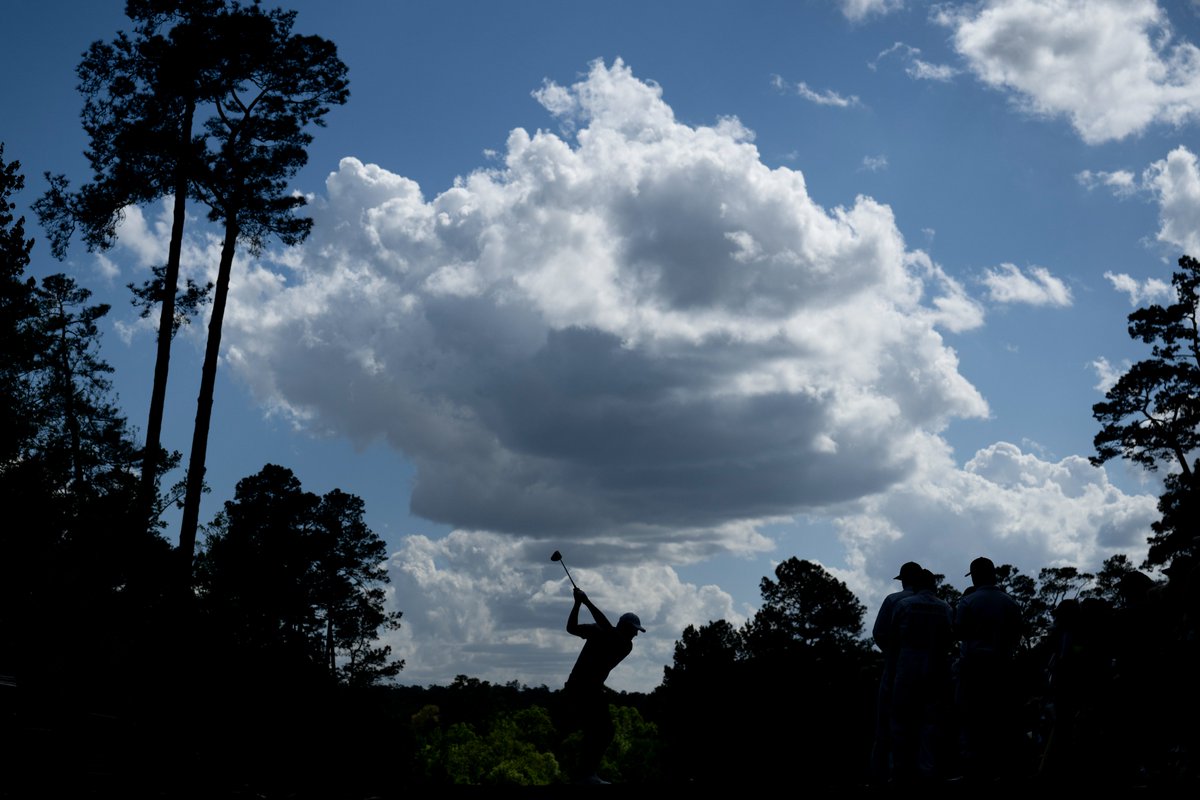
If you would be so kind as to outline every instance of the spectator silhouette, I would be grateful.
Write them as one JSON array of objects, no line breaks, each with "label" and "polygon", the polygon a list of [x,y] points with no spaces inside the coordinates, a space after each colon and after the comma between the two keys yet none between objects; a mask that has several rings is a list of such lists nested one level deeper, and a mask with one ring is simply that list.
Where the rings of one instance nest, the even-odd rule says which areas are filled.
[{"label": "spectator silhouette", "polygon": [[981,557],[972,561],[968,572],[975,590],[963,595],[955,611],[954,631],[960,642],[960,655],[956,665],[957,678],[956,701],[960,716],[960,742],[965,776],[972,780],[996,780],[1008,771],[1015,756],[1017,740],[1012,661],[1021,636],[1021,611],[1016,601],[996,585],[995,565],[989,558]]},{"label": "spectator silhouette", "polygon": [[[586,640],[566,684],[565,692],[571,713],[575,715],[583,731],[583,744],[580,767],[581,783],[600,784],[609,783],[599,777],[598,772],[601,760],[615,733],[605,693],[604,682],[612,669],[632,651],[632,642],[639,632],[645,632],[638,616],[632,613],[623,614],[615,627],[577,586],[574,590],[574,602],[566,627],[568,632]],[[586,605],[596,624],[580,624],[578,618],[581,605]]]},{"label": "spectator silhouette", "polygon": [[1178,755],[1165,768],[1173,780],[1195,784],[1200,778],[1200,737],[1197,730],[1197,716],[1200,712],[1200,642],[1196,624],[1200,617],[1200,564],[1194,554],[1180,553],[1163,572],[1169,580],[1162,590],[1164,614],[1171,622],[1171,630],[1167,633],[1168,643],[1167,661],[1170,670],[1169,679],[1176,693],[1169,704],[1172,713],[1164,721],[1164,728],[1174,733],[1167,749]]},{"label": "spectator silhouette", "polygon": [[1170,683],[1168,673],[1171,666],[1166,658],[1169,622],[1164,613],[1163,593],[1150,576],[1140,572],[1129,572],[1121,577],[1117,586],[1118,606],[1114,627],[1116,638],[1114,658],[1114,696],[1131,698],[1152,697],[1151,702],[1139,701],[1119,703],[1114,710],[1123,744],[1121,759],[1112,763],[1107,771],[1117,770],[1120,774],[1108,775],[1110,779],[1141,783],[1147,779],[1152,760],[1158,759],[1165,740],[1161,727],[1163,698],[1160,694]]},{"label": "spectator silhouette", "polygon": [[941,776],[946,764],[944,739],[951,693],[950,662],[954,642],[953,625],[953,609],[935,594],[936,579],[930,570],[922,570],[914,586],[916,592],[897,601],[891,620],[890,642],[896,650],[892,696],[891,728],[893,751],[893,776],[896,783],[903,784],[934,780]]},{"label": "spectator silhouette", "polygon": [[1110,711],[1113,651],[1110,639],[1113,622],[1112,609],[1107,601],[1094,597],[1079,601],[1072,599],[1063,599],[1053,612],[1053,625],[1047,637],[1050,652],[1047,667],[1047,710],[1050,717],[1050,727],[1039,770],[1041,779],[1060,784],[1091,782],[1099,779],[1116,753],[1111,751],[1113,736],[1126,733],[1115,729]]},{"label": "spectator silhouette", "polygon": [[902,589],[886,596],[881,605],[872,630],[873,640],[884,656],[884,665],[879,685],[876,713],[876,728],[874,745],[872,750],[870,770],[872,782],[885,782],[890,775],[892,758],[891,733],[891,702],[896,660],[898,650],[893,643],[891,621],[896,604],[915,593],[915,585],[922,573],[922,568],[918,563],[910,561],[903,564],[894,580],[900,580]]}]

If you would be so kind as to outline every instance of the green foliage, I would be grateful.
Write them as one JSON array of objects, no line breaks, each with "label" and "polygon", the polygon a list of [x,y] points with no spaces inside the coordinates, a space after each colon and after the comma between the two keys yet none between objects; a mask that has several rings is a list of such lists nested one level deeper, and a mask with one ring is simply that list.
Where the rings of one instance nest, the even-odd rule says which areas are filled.
[{"label": "green foliage", "polygon": [[347,684],[367,684],[398,674],[404,661],[389,660],[390,648],[375,646],[378,631],[399,628],[400,613],[385,611],[384,587],[389,579],[382,565],[387,553],[383,542],[365,523],[362,499],[335,489],[322,497],[302,490],[299,480],[286,468],[268,464],[257,474],[239,481],[234,497],[210,527],[206,546],[197,563],[197,584],[202,609],[245,667],[316,674]]},{"label": "green foliage", "polygon": [[730,674],[735,664],[744,657],[741,633],[724,619],[710,622],[697,628],[690,624],[683,632],[680,640],[675,643],[673,665],[664,667],[663,686],[670,687],[685,683],[705,683],[719,680]]},{"label": "green foliage", "polygon": [[49,190],[34,206],[49,237],[53,255],[63,259],[73,233],[80,232],[89,250],[105,250],[113,245],[126,206],[145,204],[165,196],[174,196],[179,206],[186,197],[188,184],[202,164],[203,139],[192,131],[197,103],[204,103],[213,91],[215,55],[209,47],[205,21],[224,4],[219,0],[188,2],[135,2],[126,5],[126,14],[132,24],[132,35],[121,31],[110,41],[93,41],[75,69],[84,101],[81,118],[89,142],[85,153],[94,175],[78,192],[72,192],[64,176],[47,175]]},{"label": "green foliage", "polygon": [[1038,595],[1041,600],[1048,608],[1053,609],[1063,600],[1069,598],[1074,599],[1078,598],[1083,590],[1095,580],[1096,576],[1090,573],[1082,572],[1074,566],[1048,567],[1040,569],[1038,575]]},{"label": "green foliage", "polygon": [[113,472],[129,468],[136,457],[124,419],[112,401],[111,368],[99,355],[99,320],[110,311],[107,305],[87,305],[92,292],[77,285],[73,279],[60,273],[44,278],[35,295],[37,314],[35,324],[40,346],[35,365],[34,391],[39,432],[32,444],[29,455],[47,461],[58,461],[61,468],[52,470],[64,480],[70,480],[76,492],[92,491]]},{"label": "green foliage", "polygon": [[[171,319],[170,335],[173,337],[183,325],[188,324],[208,300],[213,285],[210,281],[202,287],[188,277],[184,290],[176,294]],[[161,308],[168,296],[167,291],[168,280],[166,274],[167,266],[156,266],[152,268],[153,278],[138,285],[131,283],[127,285],[133,295],[132,304],[139,309],[141,318],[148,318],[156,308]]]},{"label": "green foliage", "polygon": [[935,594],[954,609],[962,596],[962,592],[952,585],[946,582],[946,577],[944,574],[934,573],[935,589]]},{"label": "green foliage", "polygon": [[24,218],[14,218],[12,196],[24,187],[24,179],[17,161],[4,163],[4,144],[0,141],[0,340],[4,355],[0,360],[0,420],[4,421],[0,435],[0,472],[8,466],[34,431],[32,420],[28,377],[38,349],[30,324],[35,310],[35,284],[32,278],[26,278],[24,272],[29,263],[33,240],[25,237]]},{"label": "green foliage", "polygon": [[1079,594],[1084,598],[1096,598],[1106,601],[1114,607],[1120,607],[1123,603],[1123,597],[1120,590],[1121,582],[1124,577],[1137,571],[1135,567],[1126,554],[1115,554],[1104,561],[1101,568],[1096,574],[1092,585]]},{"label": "green foliage", "polygon": [[[3,448],[0,452],[0,505],[9,510],[11,524],[4,525],[0,543],[0,668],[41,680],[63,681],[80,687],[106,681],[110,686],[137,673],[139,657],[151,648],[152,606],[159,601],[156,578],[164,571],[167,543],[151,532],[129,524],[137,477],[132,469],[137,454],[124,417],[117,408],[109,379],[112,369],[100,356],[100,323],[109,308],[90,303],[91,293],[66,275],[49,275],[38,284],[24,275],[33,241],[25,238],[22,219],[12,219],[10,195],[23,185],[18,165],[0,160],[0,360],[0,398]],[[74,648],[89,654],[89,669],[82,671],[62,654],[63,631],[69,629]]]},{"label": "green foliage", "polygon": [[287,182],[307,161],[306,147],[313,141],[309,125],[321,126],[331,106],[344,104],[349,96],[347,70],[333,43],[319,37],[292,34],[296,11],[236,5],[206,20],[207,49],[216,63],[212,88],[213,113],[203,123],[210,144],[204,156],[206,167],[199,189],[199,198],[209,206],[212,221],[234,226],[256,252],[271,235],[290,245],[306,237],[312,220],[295,216],[293,211],[304,204],[304,198],[289,191]]},{"label": "green foliage", "polygon": [[[402,691],[418,691],[425,700],[411,716],[416,774],[430,784],[489,785],[543,785],[564,783],[578,759],[582,744],[581,732],[559,728],[548,708],[557,708],[563,699],[558,692],[520,687],[514,682],[502,687],[460,674],[450,687],[430,687],[424,691],[403,686]],[[612,693],[609,708],[616,733],[602,763],[601,773],[615,782],[640,784],[659,781],[663,759],[661,738],[657,725],[647,720],[628,695]]]},{"label": "green foliage", "polygon": [[1147,565],[1166,565],[1177,553],[1197,554],[1196,517],[1200,484],[1197,474],[1200,463],[1196,453],[1200,448],[1200,325],[1197,320],[1200,297],[1200,262],[1185,254],[1178,262],[1180,269],[1171,276],[1176,301],[1165,306],[1153,304],[1129,314],[1128,335],[1151,346],[1151,357],[1133,364],[1107,392],[1104,401],[1093,405],[1093,417],[1102,425],[1094,440],[1096,455],[1090,460],[1097,465],[1119,456],[1152,471],[1165,464],[1174,468],[1164,481],[1164,492],[1158,505],[1163,517],[1154,525]]},{"label": "green foliage", "polygon": [[762,579],[763,605],[740,632],[724,620],[686,629],[676,645],[674,664],[665,670],[660,699],[664,706],[659,766],[671,781],[720,784],[729,780],[731,766],[786,764],[790,769],[830,778],[858,763],[869,746],[870,710],[859,713],[860,704],[870,704],[878,690],[875,657],[861,639],[865,608],[846,585],[815,563],[790,557],[775,569],[775,579]]},{"label": "green foliage", "polygon": [[614,783],[643,784],[656,783],[661,777],[662,749],[658,726],[645,720],[637,708],[626,706],[610,705],[610,713],[614,722],[615,734],[602,762],[601,772]]},{"label": "green foliage", "polygon": [[551,747],[557,737],[548,713],[539,706],[495,714],[481,725],[482,734],[473,723],[457,722],[442,730],[437,706],[425,706],[412,720],[417,741],[419,766],[424,775],[434,782],[464,785],[545,785],[562,782],[563,776]]},{"label": "green foliage", "polygon": [[761,608],[747,624],[743,634],[746,650],[753,657],[799,650],[826,651],[830,653],[847,652],[863,648],[861,640],[865,607],[843,582],[833,577],[818,564],[793,557],[776,566],[776,581],[764,577],[760,584],[763,601]]}]

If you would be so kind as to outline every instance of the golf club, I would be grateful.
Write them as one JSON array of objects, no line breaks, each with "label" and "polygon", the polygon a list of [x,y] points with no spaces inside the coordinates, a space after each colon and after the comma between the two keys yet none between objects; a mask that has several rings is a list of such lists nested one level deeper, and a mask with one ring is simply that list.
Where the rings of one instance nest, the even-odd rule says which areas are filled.
[{"label": "golf club", "polygon": [[557,550],[552,553],[551,560],[560,563],[562,566],[574,588],[578,589],[578,587],[573,580],[565,563],[562,559],[561,553]]}]

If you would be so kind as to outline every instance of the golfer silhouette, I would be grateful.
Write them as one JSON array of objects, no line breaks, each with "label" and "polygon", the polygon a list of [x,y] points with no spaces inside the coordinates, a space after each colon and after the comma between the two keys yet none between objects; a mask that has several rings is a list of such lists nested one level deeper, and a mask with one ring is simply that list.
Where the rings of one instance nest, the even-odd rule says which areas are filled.
[{"label": "golfer silhouette", "polygon": [[[580,783],[595,784],[609,783],[597,775],[601,760],[615,733],[605,694],[604,682],[612,669],[632,651],[632,642],[639,632],[646,632],[637,614],[623,613],[615,627],[578,587],[573,588],[574,602],[565,628],[568,632],[586,640],[564,688],[569,708],[583,732],[583,748],[580,766]],[[595,620],[595,624],[580,624],[578,618],[581,605],[586,606]]]}]

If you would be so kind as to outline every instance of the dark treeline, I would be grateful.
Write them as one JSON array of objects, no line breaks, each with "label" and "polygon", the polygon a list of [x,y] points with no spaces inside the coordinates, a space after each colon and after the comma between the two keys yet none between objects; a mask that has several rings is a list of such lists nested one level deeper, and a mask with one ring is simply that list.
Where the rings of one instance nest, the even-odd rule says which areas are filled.
[{"label": "dark treeline", "polygon": [[[553,784],[567,781],[579,756],[580,736],[558,689],[494,684],[461,675],[449,686],[405,687],[390,683],[405,666],[379,639],[402,621],[385,607],[385,546],[366,523],[362,499],[338,489],[315,495],[286,467],[270,464],[238,482],[234,496],[196,537],[222,315],[235,248],[301,242],[310,226],[286,183],[304,163],[309,128],[348,97],[345,70],[330,42],[291,33],[295,14],[219,0],[130,0],[131,32],[91,46],[78,67],[93,178],[75,191],[58,175],[35,206],[59,257],[76,234],[92,249],[111,245],[123,207],[171,196],[177,211],[170,249],[150,284],[133,288],[135,303],[160,313],[148,433],[140,443],[117,404],[100,349],[100,324],[110,309],[67,274],[29,275],[32,242],[12,198],[25,187],[19,163],[0,146],[0,498],[6,513],[0,540],[0,750],[5,762],[4,795],[32,786],[44,796],[118,792],[137,795],[398,796],[414,787],[459,784]],[[1197,500],[1200,433],[1199,262],[1184,256],[1173,279],[1176,301],[1130,314],[1129,335],[1151,346],[1151,357],[1132,366],[1094,408],[1096,465],[1118,457],[1166,475],[1145,563],[1113,555],[1094,574],[1069,566],[998,566],[998,582],[1021,608],[1020,638],[1011,666],[1013,715],[1021,744],[1009,755],[1008,780],[1054,784],[1169,785],[1197,782]],[[720,619],[684,629],[656,691],[609,696],[616,734],[601,768],[608,779],[631,784],[857,787],[868,783],[883,657],[865,636],[864,602],[816,563],[790,557],[761,582],[761,608],[741,627]],[[211,293],[213,305],[194,434],[183,481],[162,485],[185,459],[159,442],[171,338]],[[225,235],[216,287],[180,286],[179,246],[188,202],[200,203]],[[954,778],[957,719],[947,698],[944,777]],[[167,542],[162,513],[174,503],[184,511],[179,547]],[[936,575],[936,595],[953,607],[962,595]]]}]

